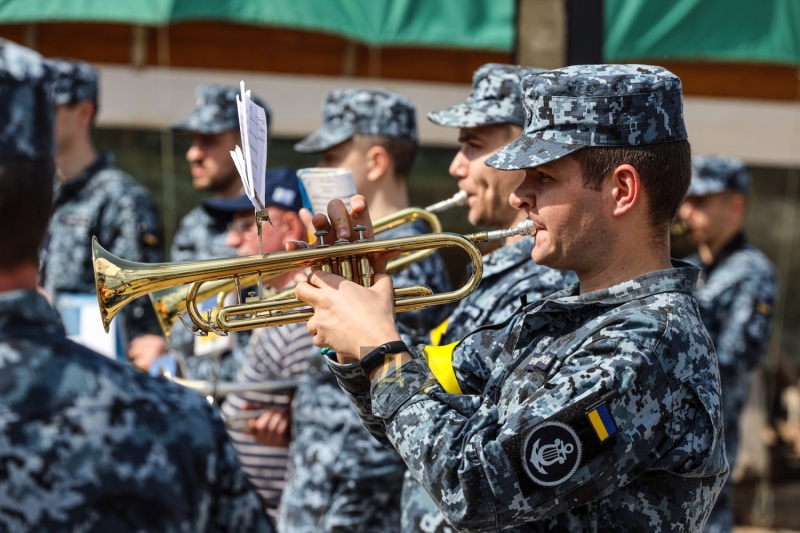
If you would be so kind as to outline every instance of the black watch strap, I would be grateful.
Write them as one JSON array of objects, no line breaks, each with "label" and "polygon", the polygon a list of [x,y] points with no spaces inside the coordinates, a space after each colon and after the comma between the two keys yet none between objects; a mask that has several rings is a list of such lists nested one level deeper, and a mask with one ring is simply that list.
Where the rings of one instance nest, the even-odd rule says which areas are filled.
[{"label": "black watch strap", "polygon": [[363,372],[368,376],[375,369],[383,365],[386,359],[386,355],[392,354],[396,354],[409,351],[408,346],[402,341],[394,341],[385,343],[370,352],[364,357],[360,361]]}]

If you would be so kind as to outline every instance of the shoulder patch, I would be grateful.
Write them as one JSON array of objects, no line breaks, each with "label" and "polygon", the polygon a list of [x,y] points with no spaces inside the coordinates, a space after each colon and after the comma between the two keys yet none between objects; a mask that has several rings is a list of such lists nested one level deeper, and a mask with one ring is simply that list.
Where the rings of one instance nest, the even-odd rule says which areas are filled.
[{"label": "shoulder patch", "polygon": [[523,455],[522,460],[525,470],[532,480],[541,486],[555,486],[569,479],[577,471],[582,455],[582,447],[581,442],[576,433],[571,427],[563,423],[555,421],[548,421],[533,429],[525,441],[522,451]]}]

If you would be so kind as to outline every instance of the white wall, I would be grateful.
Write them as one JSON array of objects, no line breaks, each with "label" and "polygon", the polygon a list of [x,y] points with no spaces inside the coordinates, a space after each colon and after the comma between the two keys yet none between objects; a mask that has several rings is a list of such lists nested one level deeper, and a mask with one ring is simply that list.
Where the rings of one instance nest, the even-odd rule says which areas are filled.
[{"label": "white wall", "polygon": [[[319,127],[322,97],[333,88],[359,87],[387,88],[405,95],[417,104],[421,144],[455,147],[457,132],[434,125],[425,118],[425,113],[464,101],[470,90],[469,85],[422,82],[288,75],[176,68],[167,69],[149,68],[138,70],[131,67],[100,64],[101,78],[99,126],[120,127],[163,128],[189,115],[194,105],[193,89],[201,83],[216,83],[236,85],[243,79],[248,87],[263,98],[270,106],[273,118],[273,135],[280,137],[302,137]],[[717,153],[737,156],[752,164],[768,166],[800,166],[800,104],[724,98],[687,97],[685,103],[685,116],[694,153]]]}]

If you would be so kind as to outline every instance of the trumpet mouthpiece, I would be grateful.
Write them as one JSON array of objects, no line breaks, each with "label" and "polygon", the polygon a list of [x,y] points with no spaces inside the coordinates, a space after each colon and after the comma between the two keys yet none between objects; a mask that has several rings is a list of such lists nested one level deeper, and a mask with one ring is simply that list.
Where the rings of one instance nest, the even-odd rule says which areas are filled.
[{"label": "trumpet mouthpiece", "polygon": [[517,224],[514,228],[491,231],[487,232],[488,240],[496,240],[503,239],[515,236],[536,236],[536,229],[534,224],[528,217],[526,219]]}]

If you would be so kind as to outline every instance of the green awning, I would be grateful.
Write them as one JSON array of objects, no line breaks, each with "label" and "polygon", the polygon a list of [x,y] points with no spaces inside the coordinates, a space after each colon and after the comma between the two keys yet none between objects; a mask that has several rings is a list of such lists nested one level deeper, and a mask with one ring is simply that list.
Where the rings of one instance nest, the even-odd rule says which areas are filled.
[{"label": "green awning", "polygon": [[332,33],[373,46],[411,45],[478,49],[508,52],[513,49],[515,0],[208,0],[0,0],[0,23],[67,22],[101,22],[159,26],[184,21],[213,20]]},{"label": "green awning", "polygon": [[716,0],[605,0],[605,31],[604,54],[606,62],[615,62],[633,59],[656,60],[660,59],[679,60],[712,60],[777,63],[800,65],[800,0],[746,0],[742,1]]}]

